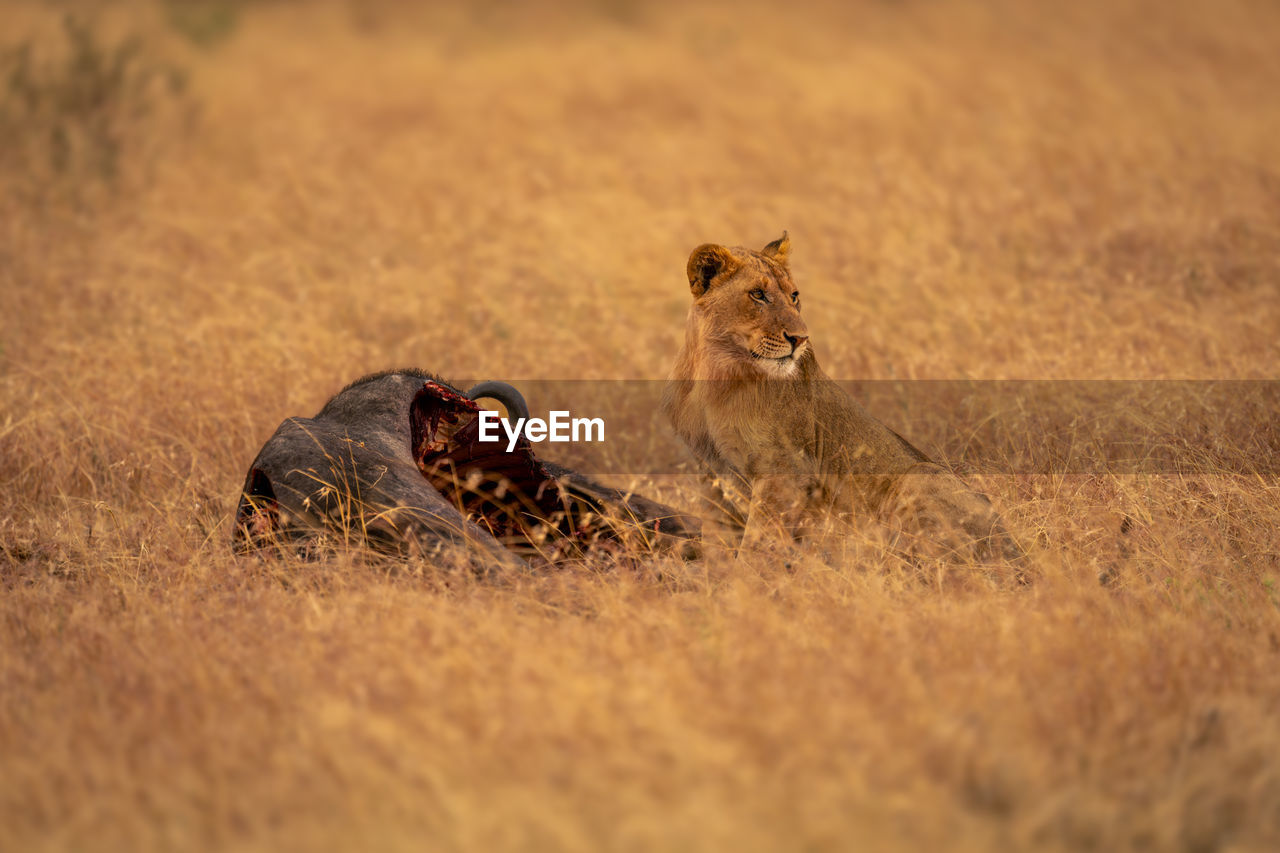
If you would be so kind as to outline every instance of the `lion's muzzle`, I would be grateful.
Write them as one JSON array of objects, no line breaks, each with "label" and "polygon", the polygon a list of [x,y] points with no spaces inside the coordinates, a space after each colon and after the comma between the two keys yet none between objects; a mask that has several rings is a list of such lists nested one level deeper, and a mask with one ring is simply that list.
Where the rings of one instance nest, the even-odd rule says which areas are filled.
[{"label": "lion's muzzle", "polygon": [[794,335],[784,332],[764,336],[750,351],[753,356],[758,359],[779,360],[799,358],[807,344],[808,338],[807,334]]}]

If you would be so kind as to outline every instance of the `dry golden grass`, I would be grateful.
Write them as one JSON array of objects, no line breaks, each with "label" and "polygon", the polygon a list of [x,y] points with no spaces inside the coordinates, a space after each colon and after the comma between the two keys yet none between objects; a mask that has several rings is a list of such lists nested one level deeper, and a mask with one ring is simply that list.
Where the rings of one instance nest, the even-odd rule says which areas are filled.
[{"label": "dry golden grass", "polygon": [[[1280,371],[1280,7],[1268,2],[904,3],[665,8],[621,1],[550,7],[503,4],[409,10],[396,3],[244,4],[227,39],[198,48],[175,33],[162,6],[105,4],[95,25],[104,36],[129,31],[190,74],[187,93],[133,122],[120,176],[40,173],[29,138],[0,162],[0,849],[1046,849],[1271,850],[1280,840],[1280,495],[1275,476],[988,475],[980,481],[1033,546],[1036,583],[1015,591],[952,572],[907,572],[869,544],[836,566],[712,558],[706,564],[570,565],[560,572],[488,586],[436,567],[345,555],[318,564],[231,556],[229,520],[247,463],[283,416],[312,413],[346,381],[371,370],[412,364],[461,378],[662,378],[683,332],[686,252],[704,240],[760,245],[789,228],[812,335],[827,371],[840,378],[1269,378]],[[4,39],[56,45],[51,10],[8,0]],[[1248,423],[1226,436],[1226,457],[1250,445]],[[905,432],[946,436],[945,424],[893,422]],[[682,481],[650,486],[688,504]]]}]

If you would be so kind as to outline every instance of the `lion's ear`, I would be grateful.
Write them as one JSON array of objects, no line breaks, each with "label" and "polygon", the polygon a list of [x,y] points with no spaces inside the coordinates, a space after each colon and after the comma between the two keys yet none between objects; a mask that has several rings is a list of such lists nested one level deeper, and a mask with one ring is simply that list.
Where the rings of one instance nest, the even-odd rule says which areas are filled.
[{"label": "lion's ear", "polygon": [[783,235],[779,238],[766,245],[762,251],[762,254],[773,259],[784,266],[787,265],[790,249],[790,242],[788,232],[784,230]]},{"label": "lion's ear", "polygon": [[713,280],[720,275],[731,272],[739,265],[727,248],[714,244],[704,244],[693,250],[688,260],[687,271],[691,290],[695,298],[703,295],[710,287]]}]

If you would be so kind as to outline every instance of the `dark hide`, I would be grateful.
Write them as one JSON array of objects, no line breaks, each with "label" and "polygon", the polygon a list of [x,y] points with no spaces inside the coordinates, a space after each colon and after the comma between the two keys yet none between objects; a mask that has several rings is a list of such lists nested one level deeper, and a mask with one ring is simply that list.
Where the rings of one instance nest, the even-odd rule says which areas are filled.
[{"label": "dark hide", "polygon": [[[282,423],[251,464],[237,512],[236,543],[242,550],[274,543],[306,544],[322,532],[381,550],[459,556],[481,565],[522,566],[512,552],[554,558],[639,541],[652,548],[678,544],[686,557],[695,554],[699,523],[653,501],[606,487],[558,465],[538,459],[523,437],[509,454],[505,442],[479,443],[478,404],[453,386],[419,370],[377,374],[354,382],[328,402],[315,418],[291,418]],[[473,391],[489,391],[496,383],[484,383]]]}]

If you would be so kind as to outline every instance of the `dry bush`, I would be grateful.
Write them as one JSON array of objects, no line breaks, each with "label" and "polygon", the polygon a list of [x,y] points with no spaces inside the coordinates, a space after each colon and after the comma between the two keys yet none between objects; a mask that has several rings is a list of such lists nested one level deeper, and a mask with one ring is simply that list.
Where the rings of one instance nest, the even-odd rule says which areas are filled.
[{"label": "dry bush", "polygon": [[186,112],[182,103],[187,78],[179,67],[148,53],[137,35],[111,39],[90,20],[69,13],[62,20],[58,39],[27,37],[4,47],[0,54],[0,131],[7,143],[0,151],[0,168],[14,180],[6,182],[8,191],[32,214],[83,204],[103,195],[122,192],[144,178],[156,145]]},{"label": "dry bush", "polygon": [[[1017,589],[966,565],[901,565],[870,532],[832,560],[583,561],[490,585],[448,567],[340,551],[316,561],[232,556],[228,523],[247,463],[283,416],[312,413],[349,379],[376,369],[412,364],[464,379],[661,379],[683,333],[686,252],[705,240],[761,245],[789,228],[813,339],[826,370],[842,379],[1269,379],[1280,369],[1280,199],[1278,12],[1270,3],[928,4],[667,5],[248,3],[203,47],[158,5],[101,4],[95,45],[129,31],[188,70],[202,123],[141,122],[127,167],[150,177],[86,205],[42,193],[35,211],[28,168],[5,156],[0,183],[0,849],[659,849],[1272,849],[1280,840],[1280,528],[1273,413],[1256,403],[1183,415],[1172,398],[1146,415],[1072,424],[1068,396],[965,433],[950,421],[966,399],[878,410],[894,427],[945,453],[994,498],[1032,551],[1035,582]],[[1087,440],[1191,462],[1160,473],[1062,471],[1043,464],[1044,435],[1077,428]],[[59,22],[44,5],[5,2],[6,40],[56,46]],[[637,479],[654,496],[689,506],[692,488],[680,476]]]}]

